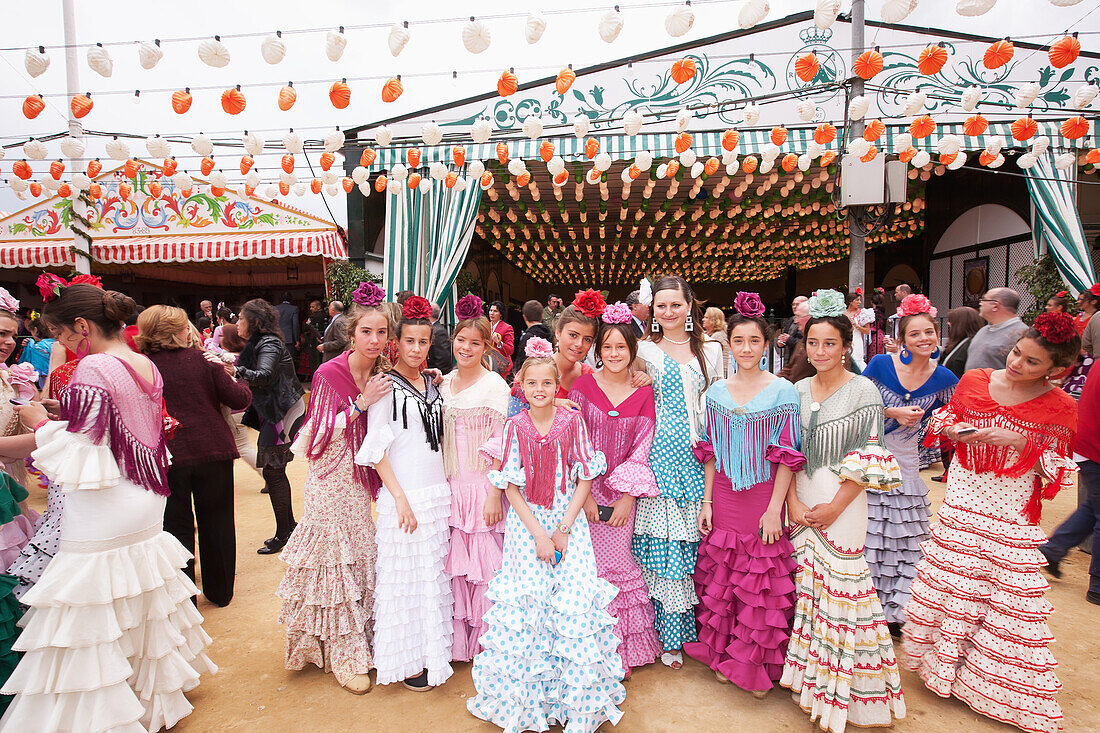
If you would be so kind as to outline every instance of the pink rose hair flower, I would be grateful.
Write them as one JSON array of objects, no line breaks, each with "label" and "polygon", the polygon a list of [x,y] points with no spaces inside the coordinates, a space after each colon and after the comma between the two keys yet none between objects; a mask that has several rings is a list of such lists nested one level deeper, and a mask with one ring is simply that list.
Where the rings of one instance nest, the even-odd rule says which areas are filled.
[{"label": "pink rose hair flower", "polygon": [[528,358],[544,358],[553,356],[553,345],[548,341],[539,337],[532,337],[527,342],[525,348],[525,356]]},{"label": "pink rose hair flower", "polygon": [[910,294],[902,300],[896,312],[899,317],[903,317],[921,314],[926,314],[935,319],[937,311],[926,296],[918,294]]},{"label": "pink rose hair flower", "polygon": [[20,306],[20,302],[12,296],[7,289],[0,287],[0,310],[9,312],[13,314],[17,312]]},{"label": "pink rose hair flower", "polygon": [[629,323],[632,318],[629,306],[625,303],[620,301],[607,306],[602,315],[602,321],[607,324],[622,324]]},{"label": "pink rose hair flower", "polygon": [[765,307],[759,295],[753,292],[738,292],[735,298],[734,305],[735,310],[742,316],[746,318],[756,318],[762,316],[765,311]]},{"label": "pink rose hair flower", "polygon": [[385,297],[385,291],[379,286],[372,282],[361,282],[352,294],[352,301],[359,305],[367,307],[374,307],[382,303]]},{"label": "pink rose hair flower", "polygon": [[461,321],[479,318],[483,316],[483,300],[478,296],[474,294],[467,294],[458,299],[455,309],[455,313],[457,320]]},{"label": "pink rose hair flower", "polygon": [[39,275],[36,281],[36,285],[44,302],[48,303],[56,299],[60,296],[60,291],[65,288],[68,284],[64,279],[52,273],[44,272]]}]

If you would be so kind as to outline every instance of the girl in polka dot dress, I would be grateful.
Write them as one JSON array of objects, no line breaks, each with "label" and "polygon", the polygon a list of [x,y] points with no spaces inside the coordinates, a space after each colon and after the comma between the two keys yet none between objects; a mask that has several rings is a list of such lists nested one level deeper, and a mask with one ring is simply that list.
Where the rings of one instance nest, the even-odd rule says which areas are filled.
[{"label": "girl in polka dot dress", "polygon": [[581,511],[594,478],[607,470],[604,455],[594,449],[579,413],[553,405],[560,381],[549,343],[536,337],[527,342],[526,359],[517,376],[530,406],[507,421],[505,431],[502,470],[489,472],[491,482],[506,491],[511,508],[506,519],[502,569],[490,583],[487,595],[494,605],[486,614],[481,653],[474,658],[473,679],[478,695],[467,702],[468,711],[510,733],[527,730],[545,731],[552,723],[562,725],[567,733],[593,733],[605,720],[617,723],[622,714],[618,706],[625,699],[615,620],[606,610],[617,592],[614,586],[598,577],[587,522]]}]

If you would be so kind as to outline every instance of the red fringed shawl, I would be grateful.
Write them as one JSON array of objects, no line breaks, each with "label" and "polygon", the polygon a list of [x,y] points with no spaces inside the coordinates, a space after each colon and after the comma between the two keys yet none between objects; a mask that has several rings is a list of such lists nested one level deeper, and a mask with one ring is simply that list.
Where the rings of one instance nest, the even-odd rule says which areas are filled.
[{"label": "red fringed shawl", "polygon": [[[553,504],[555,488],[565,494],[568,490],[572,469],[577,463],[588,464],[596,457],[580,414],[560,406],[546,436],[539,434],[530,418],[528,410],[524,409],[508,420],[505,432],[504,446],[509,446],[513,439],[517,442],[525,477],[524,493],[527,501],[548,508]],[[561,474],[557,474],[560,460]]]},{"label": "red fringed shawl", "polygon": [[[975,473],[989,472],[1001,476],[1018,478],[1027,474],[1040,462],[1045,452],[1050,451],[1062,458],[1070,459],[1077,428],[1077,405],[1071,397],[1060,389],[1052,389],[1032,400],[1014,406],[1003,406],[990,396],[989,387],[992,369],[979,369],[965,373],[948,405],[936,411],[930,421],[925,441],[926,446],[936,444],[945,429],[959,422],[969,423],[978,428],[1001,427],[1025,435],[1028,443],[1022,453],[1008,446],[997,446],[980,443],[956,443],[954,460]],[[1053,498],[1063,485],[1066,469],[1062,468],[1052,482],[1037,474],[1033,493],[1025,508],[1025,518],[1032,523],[1038,523],[1041,516],[1041,500]]]}]

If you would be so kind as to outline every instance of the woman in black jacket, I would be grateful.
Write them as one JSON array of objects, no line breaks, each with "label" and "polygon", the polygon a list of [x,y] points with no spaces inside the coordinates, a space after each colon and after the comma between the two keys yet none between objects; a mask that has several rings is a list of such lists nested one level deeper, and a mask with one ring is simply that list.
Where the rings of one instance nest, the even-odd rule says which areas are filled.
[{"label": "woman in black jacket", "polygon": [[245,413],[242,423],[259,431],[257,446],[257,464],[266,482],[276,521],[276,534],[258,550],[258,554],[275,554],[283,548],[295,526],[292,508],[291,487],[284,467],[294,458],[289,448],[305,415],[304,391],[296,375],[292,357],[285,345],[278,324],[278,311],[264,299],[253,299],[242,305],[237,324],[240,335],[246,339],[246,344],[238,359],[236,377],[247,382],[252,392],[252,401]]}]

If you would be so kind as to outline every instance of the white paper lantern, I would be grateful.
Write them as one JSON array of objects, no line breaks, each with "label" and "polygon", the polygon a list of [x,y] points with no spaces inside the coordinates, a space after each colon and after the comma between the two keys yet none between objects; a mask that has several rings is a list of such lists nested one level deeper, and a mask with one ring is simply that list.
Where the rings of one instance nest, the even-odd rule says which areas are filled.
[{"label": "white paper lantern", "polygon": [[848,153],[857,158],[861,158],[869,152],[872,143],[861,137],[851,140],[848,144]]},{"label": "white paper lantern", "polygon": [[246,176],[244,182],[246,185],[254,189],[260,186],[262,182],[260,175],[254,170],[250,170]]},{"label": "white paper lantern", "polygon": [[894,152],[899,153],[913,146],[913,139],[911,134],[907,132],[896,135],[894,142]]},{"label": "white paper lantern", "polygon": [[253,132],[246,131],[242,139],[243,147],[248,154],[254,156],[260,155],[263,151],[265,142],[262,136]]},{"label": "white paper lantern", "polygon": [[417,189],[422,195],[426,195],[430,193],[432,189],[431,183],[430,179],[422,179],[418,185]]},{"label": "white paper lantern", "polygon": [[523,158],[512,158],[508,161],[507,168],[508,172],[513,176],[518,176],[527,171]]},{"label": "white paper lantern", "polygon": [[343,146],[345,142],[345,134],[338,129],[333,129],[324,135],[322,139],[324,151],[334,153],[340,150]]},{"label": "white paper lantern", "polygon": [[960,15],[966,17],[974,17],[983,15],[991,9],[995,4],[997,0],[958,0],[956,7],[956,12]]},{"label": "white paper lantern", "polygon": [[72,184],[75,189],[81,191],[87,191],[93,181],[84,173],[78,171],[73,174],[72,180]]},{"label": "white paper lantern", "polygon": [[393,134],[389,127],[384,125],[376,129],[374,136],[377,144],[382,147],[388,147],[392,142]]},{"label": "white paper lantern", "polygon": [[108,51],[99,43],[89,49],[87,55],[87,62],[89,67],[102,77],[107,78],[111,76],[113,72],[113,62]]},{"label": "white paper lantern", "polygon": [[734,176],[738,171],[740,167],[739,161],[737,160],[735,155],[735,159],[725,165],[725,170],[726,174],[730,176]]},{"label": "white paper lantern", "polygon": [[775,160],[781,152],[781,147],[773,143],[768,143],[761,152],[762,159],[769,160]]},{"label": "white paper lantern", "polygon": [[923,111],[927,98],[927,94],[920,91],[914,91],[907,96],[903,109],[904,116],[917,116]]},{"label": "white paper lantern", "polygon": [[325,185],[333,185],[342,178],[336,170],[331,169],[327,171],[322,171],[319,177]]},{"label": "white paper lantern", "polygon": [[290,130],[282,139],[282,143],[285,150],[289,153],[294,154],[298,154],[302,152],[304,148],[303,139],[299,133]]},{"label": "white paper lantern", "polygon": [[950,134],[942,136],[937,142],[936,145],[937,152],[942,155],[951,155],[959,152],[962,145],[962,139],[957,135]]},{"label": "white paper lantern", "polygon": [[1074,93],[1072,103],[1073,107],[1078,110],[1082,110],[1089,106],[1096,97],[1099,88],[1098,85],[1093,83],[1081,85]]},{"label": "white paper lantern", "polygon": [[264,197],[270,200],[276,199],[279,194],[279,188],[274,184],[269,184],[264,187],[263,193]]},{"label": "white paper lantern", "polygon": [[1037,164],[1037,156],[1032,153],[1027,153],[1019,156],[1016,160],[1017,166],[1021,169],[1027,170]]},{"label": "white paper lantern", "polygon": [[754,126],[759,122],[761,114],[761,110],[759,106],[755,104],[749,104],[744,111],[744,120],[747,125]]},{"label": "white paper lantern", "polygon": [[27,48],[24,58],[24,65],[27,72],[32,78],[37,77],[42,74],[49,68],[50,62],[50,56],[45,51],[42,46],[37,49]]},{"label": "white paper lantern", "polygon": [[485,143],[490,139],[492,132],[492,127],[488,120],[481,118],[474,122],[471,128],[471,136],[474,142],[481,144]]},{"label": "white paper lantern", "polygon": [[773,170],[774,166],[774,160],[765,160],[760,163],[760,165],[758,169],[761,174],[765,174],[769,173]]},{"label": "white paper lantern", "polygon": [[799,169],[804,172],[808,170],[812,162],[812,157],[808,153],[804,153],[798,157],[797,165]]},{"label": "white paper lantern", "polygon": [[897,23],[903,20],[911,14],[918,4],[918,0],[886,0],[882,6],[881,16],[884,21],[890,23]]},{"label": "white paper lantern", "polygon": [[172,181],[175,188],[180,192],[192,189],[194,185],[193,179],[186,173],[181,171],[172,176]]},{"label": "white paper lantern", "polygon": [[624,115],[622,122],[623,129],[627,135],[634,136],[640,133],[644,121],[642,115],[635,110],[631,110]]},{"label": "white paper lantern", "polygon": [[358,189],[364,198],[369,197],[371,190],[371,185],[369,181],[363,181],[358,183]]},{"label": "white paper lantern", "polygon": [[1031,152],[1037,157],[1048,150],[1050,143],[1049,138],[1042,136],[1038,136],[1032,139],[1032,148]]},{"label": "white paper lantern", "polygon": [[467,167],[468,175],[473,178],[478,179],[485,173],[485,167],[483,162],[479,160],[475,160],[470,162]]},{"label": "white paper lantern", "polygon": [[[19,194],[25,193],[29,186],[29,181],[16,177],[12,177],[9,183],[12,190]],[[21,200],[25,200],[25,197],[21,196]]]},{"label": "white paper lantern", "polygon": [[695,151],[689,148],[679,155],[679,161],[682,166],[689,167],[693,165],[697,160],[698,157]]},{"label": "white paper lantern", "polygon": [[636,155],[635,164],[640,171],[647,171],[652,167],[653,161],[653,154],[647,150],[643,150]]},{"label": "white paper lantern", "polygon": [[155,158],[167,158],[171,156],[171,145],[162,137],[158,135],[147,138],[146,147],[149,155]]},{"label": "white paper lantern", "polygon": [[48,175],[41,180],[43,188],[52,193],[56,192],[60,186],[62,182],[53,178],[52,176]]},{"label": "white paper lantern", "polygon": [[815,159],[822,155],[826,147],[814,141],[808,143],[805,153],[814,159]]},{"label": "white paper lantern", "polygon": [[911,165],[915,168],[922,168],[927,165],[928,165],[931,160],[931,154],[924,150],[919,150],[910,161]]},{"label": "white paper lantern", "polygon": [[325,45],[325,52],[330,61],[335,62],[341,58],[346,48],[347,42],[347,38],[343,31],[343,26],[337,31],[329,31],[326,36]]},{"label": "white paper lantern", "polygon": [[535,44],[540,40],[547,26],[547,22],[544,16],[537,12],[532,12],[527,17],[525,24],[525,39],[528,44]]},{"label": "white paper lantern", "polygon": [[611,167],[612,161],[611,157],[607,152],[602,152],[597,154],[594,160],[594,167],[601,172],[605,172]]},{"label": "white paper lantern", "polygon": [[691,178],[697,178],[703,173],[705,165],[701,161],[697,161],[691,166],[690,172]]},{"label": "white paper lantern", "polygon": [[975,109],[981,98],[981,89],[976,86],[969,86],[962,94],[960,98],[960,104],[966,112],[971,112]]},{"label": "white paper lantern", "polygon": [[161,49],[159,40],[152,42],[143,42],[138,49],[139,65],[146,70],[152,70],[163,57],[163,50]]},{"label": "white paper lantern", "polygon": [[666,17],[665,22],[665,28],[667,33],[673,37],[680,37],[688,33],[692,28],[695,18],[694,13],[689,5],[685,4],[673,8]]},{"label": "white paper lantern", "polygon": [[548,173],[552,176],[556,176],[557,175],[565,170],[565,164],[563,158],[559,155],[554,155],[546,165]]},{"label": "white paper lantern", "polygon": [[869,110],[870,101],[865,95],[859,95],[852,98],[849,104],[849,118],[853,120],[859,120],[863,119]]},{"label": "white paper lantern", "polygon": [[998,155],[1003,148],[1005,141],[1003,137],[998,135],[999,136],[994,136],[988,139],[985,149],[988,152],[992,155]]},{"label": "white paper lantern", "polygon": [[466,177],[459,176],[456,181],[454,186],[454,190],[458,192],[464,191],[467,187]]},{"label": "white paper lantern", "polygon": [[1031,82],[1024,85],[1018,89],[1014,96],[1015,104],[1017,108],[1022,109],[1026,108],[1034,102],[1041,90],[1041,88],[1038,82]]},{"label": "white paper lantern", "polygon": [[582,138],[588,133],[590,126],[590,119],[586,115],[580,114],[573,118],[573,127],[574,133],[577,138]]},{"label": "white paper lantern", "polygon": [[85,151],[85,145],[81,139],[70,137],[66,137],[61,140],[60,145],[60,149],[65,156],[71,159],[77,159],[82,157]]},{"label": "white paper lantern", "polygon": [[630,177],[630,172],[629,167],[621,169],[620,175],[621,181],[625,184],[629,185],[633,181]]},{"label": "white paper lantern", "polygon": [[661,163],[657,168],[655,172],[657,179],[664,179],[667,174],[667,164]]},{"label": "white paper lantern", "polygon": [[533,140],[539,138],[543,133],[544,125],[540,118],[533,116],[528,116],[523,123],[523,131],[526,136]]},{"label": "white paper lantern", "polygon": [[286,45],[281,37],[281,33],[268,35],[261,44],[261,53],[263,60],[269,64],[278,64],[284,59],[286,52]]},{"label": "white paper lantern", "polygon": [[300,197],[304,196],[308,189],[304,183],[296,183],[291,185],[292,191],[296,196]]},{"label": "white paper lantern", "polygon": [[361,184],[367,181],[368,177],[368,172],[366,168],[362,166],[356,166],[353,170],[351,176],[352,180],[357,184]]},{"label": "white paper lantern", "polygon": [[739,26],[743,29],[752,28],[763,20],[766,16],[770,9],[769,3],[765,0],[749,0],[741,9],[738,15],[738,20]]},{"label": "white paper lantern", "polygon": [[685,131],[689,125],[693,117],[692,113],[687,109],[685,108],[678,111],[675,122],[676,130],[679,133]]},{"label": "white paper lantern", "polygon": [[1005,158],[1003,154],[997,154],[993,161],[992,160],[987,167],[991,169],[995,169],[1000,167],[1005,163]]},{"label": "white paper lantern", "polygon": [[610,44],[616,40],[622,29],[623,25],[623,21],[621,13],[617,10],[612,9],[606,12],[601,18],[598,28],[601,39],[605,42]]},{"label": "white paper lantern", "polygon": [[296,174],[292,173],[288,173],[282,170],[279,175],[280,182],[290,186],[292,186],[298,183],[298,179]]},{"label": "white paper lantern", "polygon": [[814,21],[817,28],[825,30],[831,27],[835,22],[840,10],[841,4],[840,0],[817,0],[814,13]]},{"label": "white paper lantern", "polygon": [[408,169],[403,163],[396,163],[391,169],[391,176],[392,180],[400,182],[405,181],[408,175]]},{"label": "white paper lantern", "polygon": [[191,148],[198,156],[209,156],[213,151],[213,145],[211,141],[204,133],[201,132],[193,138],[191,142]]},{"label": "white paper lantern", "polygon": [[31,139],[22,146],[23,153],[25,157],[34,160],[44,160],[48,154],[48,148],[44,143],[36,139]]},{"label": "white paper lantern", "polygon": [[425,144],[429,146],[434,146],[439,144],[443,138],[443,132],[440,126],[432,120],[422,126],[421,133],[422,139]]},{"label": "white paper lantern", "polygon": [[950,170],[956,170],[962,167],[967,161],[967,154],[964,150],[957,153],[955,158],[946,166]]},{"label": "white paper lantern", "polygon": [[1082,0],[1050,0],[1051,4],[1057,7],[1069,7],[1077,4]]},{"label": "white paper lantern", "polygon": [[817,112],[817,108],[815,104],[808,100],[802,100],[797,106],[797,115],[803,122],[807,122],[811,121]]},{"label": "white paper lantern", "polygon": [[230,54],[228,49],[225,44],[221,42],[219,37],[215,36],[214,38],[203,41],[200,43],[197,50],[200,60],[207,65],[216,68],[222,68],[226,66],[230,63]]},{"label": "white paper lantern", "polygon": [[488,49],[491,43],[491,32],[486,24],[471,17],[469,21],[464,24],[462,32],[462,42],[467,51],[473,54],[479,54]]},{"label": "white paper lantern", "polygon": [[128,160],[131,156],[129,147],[127,143],[121,140],[116,137],[106,143],[105,148],[108,155],[114,160],[122,162]]},{"label": "white paper lantern", "polygon": [[397,57],[405,47],[410,39],[410,35],[407,29],[407,22],[402,25],[395,24],[390,29],[388,37],[388,47],[393,57]]},{"label": "white paper lantern", "polygon": [[221,170],[211,172],[208,180],[211,185],[218,188],[228,188],[228,182],[225,175]]},{"label": "white paper lantern", "polygon": [[429,166],[429,174],[432,179],[443,181],[448,172],[447,166],[439,161],[434,161]]}]

